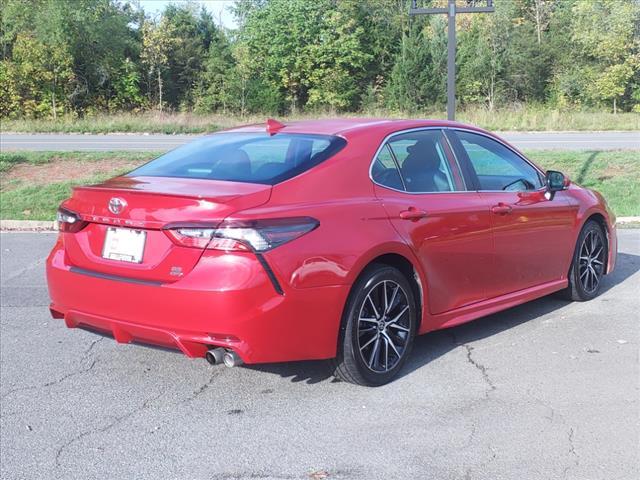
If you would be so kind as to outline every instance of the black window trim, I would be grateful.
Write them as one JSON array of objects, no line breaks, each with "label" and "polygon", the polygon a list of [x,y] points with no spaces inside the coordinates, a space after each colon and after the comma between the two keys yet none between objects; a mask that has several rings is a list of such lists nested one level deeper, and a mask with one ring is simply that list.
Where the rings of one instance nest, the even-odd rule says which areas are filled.
[{"label": "black window trim", "polygon": [[474,191],[492,193],[506,193],[513,194],[513,191],[497,190],[485,190],[481,189],[477,176],[466,151],[462,145],[461,141],[457,135],[458,130],[459,131],[470,133],[485,137],[505,147],[530,166],[537,172],[542,185],[542,186],[532,191],[542,191],[546,189],[544,183],[545,173],[522,154],[520,153],[507,143],[498,138],[480,131],[458,127],[446,127],[446,130],[450,131],[457,144],[459,144],[459,149],[463,160],[472,173],[473,177],[473,181],[476,187]]},{"label": "black window trim", "polygon": [[[465,177],[462,173],[461,165],[446,133],[449,127],[439,126],[430,126],[428,127],[416,127],[408,129],[396,131],[389,134],[384,138],[375,153],[369,167],[369,178],[374,184],[386,189],[411,195],[444,194],[453,194],[468,193],[475,190],[469,190]],[[451,160],[445,151],[444,153],[450,168],[457,168],[460,175],[463,181],[463,185],[464,189],[460,190],[445,191],[439,192],[413,192],[405,190],[400,190],[377,182],[373,177],[373,166],[384,147],[387,146],[391,138],[408,133],[423,131],[440,129],[453,155],[455,165],[451,165]],[[396,168],[404,187],[404,181],[393,149],[389,148],[393,157]],[[452,175],[455,173],[452,171]]]}]

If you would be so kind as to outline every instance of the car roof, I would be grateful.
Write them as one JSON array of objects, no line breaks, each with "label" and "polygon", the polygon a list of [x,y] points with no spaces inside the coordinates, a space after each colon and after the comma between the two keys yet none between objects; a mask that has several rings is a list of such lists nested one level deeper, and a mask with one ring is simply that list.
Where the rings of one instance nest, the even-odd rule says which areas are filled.
[{"label": "car roof", "polygon": [[[397,131],[415,128],[434,127],[464,128],[481,131],[483,130],[473,126],[451,121],[432,119],[394,119],[372,118],[345,118],[300,120],[281,122],[284,126],[276,131],[279,133],[299,133],[333,135],[339,135],[347,138],[352,135],[365,131],[386,135]],[[236,132],[249,133],[264,132],[268,125],[263,123],[241,126],[225,130],[225,132]]]}]

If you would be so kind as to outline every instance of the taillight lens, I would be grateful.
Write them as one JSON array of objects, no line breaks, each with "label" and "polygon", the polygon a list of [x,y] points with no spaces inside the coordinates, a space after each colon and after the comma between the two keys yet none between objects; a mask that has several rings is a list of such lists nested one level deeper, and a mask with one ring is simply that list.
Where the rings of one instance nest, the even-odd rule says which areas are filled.
[{"label": "taillight lens", "polygon": [[177,245],[196,248],[230,251],[248,251],[265,252],[299,237],[315,229],[320,224],[317,220],[310,217],[295,217],[293,218],[269,219],[249,221],[232,221],[224,222],[216,228],[205,226],[201,227],[193,225],[183,226],[171,226],[164,231]]},{"label": "taillight lens", "polygon": [[79,231],[83,229],[88,223],[88,222],[82,220],[79,215],[74,212],[68,210],[61,207],[57,212],[56,219],[58,223],[58,227],[61,232],[74,233]]}]

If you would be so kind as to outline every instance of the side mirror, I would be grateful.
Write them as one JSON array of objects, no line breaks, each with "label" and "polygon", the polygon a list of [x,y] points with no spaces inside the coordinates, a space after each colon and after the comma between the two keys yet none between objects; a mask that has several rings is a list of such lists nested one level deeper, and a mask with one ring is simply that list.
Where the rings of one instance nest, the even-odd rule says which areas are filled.
[{"label": "side mirror", "polygon": [[546,181],[547,191],[552,193],[564,190],[567,185],[567,181],[563,173],[556,171],[552,171],[550,170],[546,172]]}]

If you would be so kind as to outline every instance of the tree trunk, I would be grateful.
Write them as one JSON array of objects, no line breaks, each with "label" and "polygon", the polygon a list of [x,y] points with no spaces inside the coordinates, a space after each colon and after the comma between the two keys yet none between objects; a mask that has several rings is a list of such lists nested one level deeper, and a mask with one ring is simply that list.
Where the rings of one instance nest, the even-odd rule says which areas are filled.
[{"label": "tree trunk", "polygon": [[246,88],[246,79],[243,78],[241,82],[242,87],[241,88],[241,116],[244,117],[245,115],[245,108]]},{"label": "tree trunk", "polygon": [[58,75],[54,74],[53,84],[52,101],[52,110],[54,122],[57,118],[56,97],[57,80],[57,76]]},{"label": "tree trunk", "polygon": [[535,3],[535,12],[536,22],[537,40],[539,46],[541,43],[541,9],[540,0],[536,0]]},{"label": "tree trunk", "polygon": [[614,115],[617,114],[617,99],[614,97],[613,101],[613,105]]},{"label": "tree trunk", "polygon": [[158,85],[159,97],[159,109],[161,113],[163,111],[162,96],[162,81],[161,72],[159,68],[158,67],[157,74]]}]

